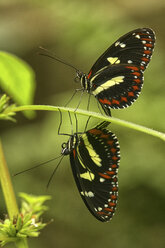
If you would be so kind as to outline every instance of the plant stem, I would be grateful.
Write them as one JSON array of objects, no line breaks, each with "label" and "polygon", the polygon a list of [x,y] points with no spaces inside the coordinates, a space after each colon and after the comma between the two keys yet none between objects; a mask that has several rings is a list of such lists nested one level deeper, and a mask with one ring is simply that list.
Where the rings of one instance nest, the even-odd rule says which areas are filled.
[{"label": "plant stem", "polygon": [[[87,116],[91,116],[99,119],[103,121],[103,120],[111,122],[116,124],[119,125],[136,130],[159,138],[165,141],[165,133],[160,132],[152,129],[150,128],[145,127],[141,125],[136,124],[126,121],[118,119],[119,118],[109,117],[98,113],[82,110],[78,109],[77,108],[76,113],[79,114]],[[68,112],[75,113],[75,109],[71,108],[62,107],[45,105],[26,105],[22,106],[14,107],[9,111],[17,112],[27,110],[32,110],[51,111],[57,111]],[[7,115],[7,111],[6,109],[6,113]]]},{"label": "plant stem", "polygon": [[[16,199],[13,188],[9,172],[6,161],[4,155],[1,140],[0,142],[0,179],[3,193],[5,200],[8,213],[9,217],[11,220],[19,214],[19,212],[17,204]],[[27,241],[24,239],[18,239],[15,244],[17,248],[28,248]]]},{"label": "plant stem", "polygon": [[18,215],[19,212],[18,209],[14,192],[11,181],[10,175],[8,170],[7,163],[6,163],[2,147],[2,144],[0,140],[0,176],[2,188],[6,204],[7,209],[9,216],[10,219],[13,219],[13,217]]}]

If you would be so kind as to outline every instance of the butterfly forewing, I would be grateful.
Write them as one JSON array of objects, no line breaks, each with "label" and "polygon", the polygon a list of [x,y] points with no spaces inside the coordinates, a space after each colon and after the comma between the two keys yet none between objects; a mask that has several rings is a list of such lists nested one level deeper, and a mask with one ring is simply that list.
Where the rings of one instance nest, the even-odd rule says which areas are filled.
[{"label": "butterfly forewing", "polygon": [[115,212],[118,192],[118,186],[117,171],[119,163],[120,157],[120,151],[118,141],[115,135],[104,127],[110,123],[104,122],[94,128],[89,130],[79,137],[79,140],[70,155],[70,159],[73,173],[79,192],[86,205],[92,214],[99,220],[104,222],[110,220]]},{"label": "butterfly forewing", "polygon": [[140,28],[142,29],[137,29],[130,32],[121,37],[108,48],[98,59],[92,67],[89,73],[88,74],[88,78],[90,79],[97,73],[101,70],[101,72],[104,68],[113,64],[121,64],[125,63],[138,65],[139,66],[144,70],[148,64],[151,58],[153,52],[155,41],[155,35],[152,29],[148,28]]},{"label": "butterfly forewing", "polygon": [[154,33],[151,29],[147,28],[143,28],[134,30],[126,34],[120,38],[109,47],[98,59],[92,67],[90,71],[87,76],[88,81],[90,82],[91,88],[91,92],[98,100],[107,115],[110,115],[110,111],[107,110],[110,108],[123,108],[131,105],[137,98],[141,90],[143,82],[143,73],[147,66],[150,61],[153,52],[155,41],[155,37]]}]

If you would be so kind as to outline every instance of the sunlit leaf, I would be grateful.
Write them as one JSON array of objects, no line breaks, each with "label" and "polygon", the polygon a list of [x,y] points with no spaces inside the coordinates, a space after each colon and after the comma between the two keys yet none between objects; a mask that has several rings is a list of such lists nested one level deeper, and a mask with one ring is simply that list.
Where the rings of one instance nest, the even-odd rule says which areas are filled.
[{"label": "sunlit leaf", "polygon": [[[0,86],[8,95],[12,97],[12,98],[17,104],[21,105],[32,104],[34,95],[35,87],[35,76],[33,71],[29,65],[25,62],[16,56],[12,54],[10,54],[6,52],[0,51]],[[24,112],[27,117],[31,117],[34,113],[32,112]]]}]

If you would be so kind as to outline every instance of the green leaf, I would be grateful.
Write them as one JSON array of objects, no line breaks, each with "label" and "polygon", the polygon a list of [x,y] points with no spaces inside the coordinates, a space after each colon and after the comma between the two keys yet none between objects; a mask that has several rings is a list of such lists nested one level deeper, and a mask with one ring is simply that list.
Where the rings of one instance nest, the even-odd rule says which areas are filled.
[{"label": "green leaf", "polygon": [[[0,51],[0,86],[4,91],[8,93],[18,105],[22,105],[31,104],[33,103],[34,94],[35,90],[35,76],[33,71],[31,67],[26,63],[22,60],[16,56],[8,53],[6,52]],[[34,112],[30,111],[31,112],[24,112],[25,115],[30,118],[34,116]]]}]

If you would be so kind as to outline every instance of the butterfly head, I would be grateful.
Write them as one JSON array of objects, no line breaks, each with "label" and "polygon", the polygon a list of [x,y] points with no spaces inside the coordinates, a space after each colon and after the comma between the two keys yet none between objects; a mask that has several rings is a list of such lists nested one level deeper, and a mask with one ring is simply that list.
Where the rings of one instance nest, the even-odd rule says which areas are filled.
[{"label": "butterfly head", "polygon": [[77,138],[77,137],[76,133],[75,135],[71,135],[68,141],[69,142],[66,142],[62,143],[61,148],[62,146],[61,154],[65,156],[65,155],[69,155],[75,147],[76,142]]},{"label": "butterfly head", "polygon": [[62,143],[62,147],[61,145],[62,149],[61,154],[64,155],[69,155],[70,151],[69,149],[69,145],[68,142],[69,144],[69,140],[66,144],[66,142]]},{"label": "butterfly head", "polygon": [[78,70],[76,70],[76,76],[74,80],[77,84],[78,83],[82,81],[81,80],[85,75],[82,71]]},{"label": "butterfly head", "polygon": [[78,70],[76,72],[75,82],[76,82],[80,83],[83,90],[85,90],[89,93],[91,88],[90,83],[88,79],[86,74]]}]

